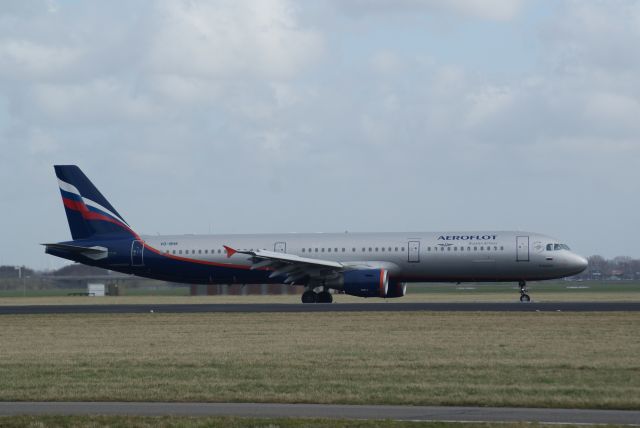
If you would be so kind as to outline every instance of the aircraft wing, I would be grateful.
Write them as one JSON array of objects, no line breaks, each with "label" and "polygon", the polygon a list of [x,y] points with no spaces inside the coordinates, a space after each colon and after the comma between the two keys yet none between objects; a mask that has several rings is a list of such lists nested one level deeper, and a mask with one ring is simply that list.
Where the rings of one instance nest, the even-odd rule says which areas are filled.
[{"label": "aircraft wing", "polygon": [[334,272],[343,270],[346,266],[338,262],[326,260],[302,257],[295,255],[258,249],[254,251],[237,250],[224,245],[228,258],[237,253],[251,256],[252,264],[251,269],[269,269],[273,270],[269,277],[286,276],[285,283],[291,283],[308,276],[325,276]]}]

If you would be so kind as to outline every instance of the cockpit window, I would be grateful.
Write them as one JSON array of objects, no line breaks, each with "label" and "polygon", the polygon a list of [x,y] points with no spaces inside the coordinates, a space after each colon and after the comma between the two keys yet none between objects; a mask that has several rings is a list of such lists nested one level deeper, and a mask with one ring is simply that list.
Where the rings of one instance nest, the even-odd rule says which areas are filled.
[{"label": "cockpit window", "polygon": [[553,251],[553,244],[547,244],[546,246],[546,250],[549,251]]},{"label": "cockpit window", "polygon": [[559,244],[555,243],[557,244],[547,244],[546,249],[548,251],[568,250],[570,250],[570,248],[568,245],[564,244]]}]

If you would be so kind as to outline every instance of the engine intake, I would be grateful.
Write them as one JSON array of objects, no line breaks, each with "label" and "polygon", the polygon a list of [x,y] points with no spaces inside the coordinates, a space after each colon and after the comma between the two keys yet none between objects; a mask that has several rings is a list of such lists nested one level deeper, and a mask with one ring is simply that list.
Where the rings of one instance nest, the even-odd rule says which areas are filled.
[{"label": "engine intake", "polygon": [[406,291],[407,285],[403,282],[394,281],[390,282],[388,287],[388,291],[385,297],[390,298],[395,298],[402,297],[406,295]]}]

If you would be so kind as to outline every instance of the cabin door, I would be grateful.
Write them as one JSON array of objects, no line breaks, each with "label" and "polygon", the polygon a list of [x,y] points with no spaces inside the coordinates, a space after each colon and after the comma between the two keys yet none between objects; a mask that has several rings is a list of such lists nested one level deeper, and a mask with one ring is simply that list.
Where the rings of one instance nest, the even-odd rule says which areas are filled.
[{"label": "cabin door", "polygon": [[419,256],[420,248],[420,242],[418,241],[409,241],[408,244],[408,262],[412,262],[416,263],[420,261],[420,254]]},{"label": "cabin door", "polygon": [[138,240],[134,240],[132,243],[131,252],[131,266],[144,266],[143,256],[144,250],[144,245],[142,241]]},{"label": "cabin door", "polygon": [[517,236],[516,241],[517,261],[530,261],[529,254],[529,236]]}]

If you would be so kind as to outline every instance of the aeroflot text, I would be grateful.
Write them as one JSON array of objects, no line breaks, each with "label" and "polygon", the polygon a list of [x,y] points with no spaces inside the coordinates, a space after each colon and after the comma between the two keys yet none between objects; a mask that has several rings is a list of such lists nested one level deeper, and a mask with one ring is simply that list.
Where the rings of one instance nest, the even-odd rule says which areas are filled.
[{"label": "aeroflot text", "polygon": [[438,237],[438,240],[444,240],[448,241],[455,240],[496,240],[498,235],[447,235],[445,236],[443,235]]}]

